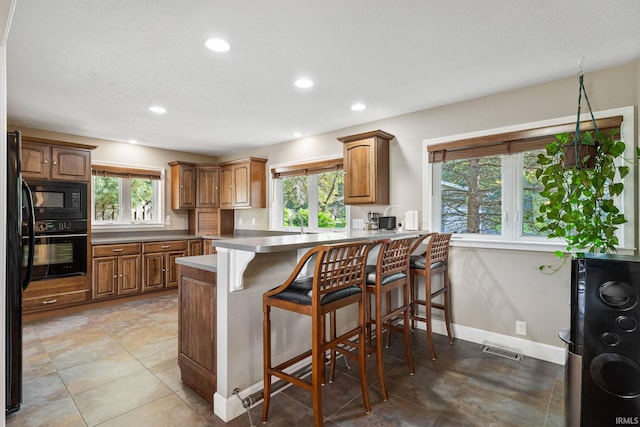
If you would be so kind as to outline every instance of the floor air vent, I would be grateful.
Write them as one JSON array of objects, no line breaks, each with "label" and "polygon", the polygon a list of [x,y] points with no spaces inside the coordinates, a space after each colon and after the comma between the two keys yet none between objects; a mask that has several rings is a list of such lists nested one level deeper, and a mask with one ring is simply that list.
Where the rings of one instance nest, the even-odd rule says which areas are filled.
[{"label": "floor air vent", "polygon": [[519,361],[523,360],[523,355],[517,352],[492,345],[483,345],[482,350],[483,352],[502,357],[512,360]]}]

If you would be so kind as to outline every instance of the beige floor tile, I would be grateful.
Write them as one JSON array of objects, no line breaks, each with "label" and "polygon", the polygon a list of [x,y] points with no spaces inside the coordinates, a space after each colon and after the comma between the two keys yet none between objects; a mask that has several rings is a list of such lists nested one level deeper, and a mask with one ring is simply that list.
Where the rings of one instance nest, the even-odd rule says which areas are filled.
[{"label": "beige floor tile", "polygon": [[136,426],[188,427],[209,426],[209,423],[199,415],[181,399],[174,394],[172,394],[133,410],[99,425],[101,427],[125,427]]},{"label": "beige floor tile", "polygon": [[177,337],[177,324],[175,329],[171,326],[164,326],[150,320],[149,324],[136,324],[127,326],[117,330],[111,335],[123,348],[127,349],[134,348],[153,343],[159,340],[165,339],[173,336]]},{"label": "beige floor tile", "polygon": [[19,411],[5,420],[7,427],[84,427],[87,426],[70,395],[65,395],[57,399],[51,399],[46,401],[38,400],[23,405]]},{"label": "beige floor tile", "polygon": [[171,394],[171,390],[147,370],[108,382],[96,387],[73,395],[74,400],[84,418],[89,426],[93,426],[121,415],[134,409],[147,404],[167,395]]},{"label": "beige floor tile", "polygon": [[57,351],[49,351],[50,356],[54,364],[58,370],[63,370],[68,368],[104,358],[113,355],[126,352],[112,337],[106,335],[96,336],[94,340],[90,335],[88,341],[80,342],[74,346]]},{"label": "beige floor tile", "polygon": [[169,360],[163,363],[150,368],[150,371],[155,375],[165,384],[173,391],[181,390],[183,385],[181,379],[181,373],[176,356],[173,360]]},{"label": "beige floor tile", "polygon": [[128,353],[122,352],[107,357],[68,368],[58,371],[61,377],[70,393],[75,394],[93,388],[110,381],[147,370],[141,363]]},{"label": "beige floor tile", "polygon": [[127,351],[148,368],[176,359],[178,352],[178,341],[177,336],[171,336],[167,338],[152,340],[151,342],[141,343],[127,347]]}]

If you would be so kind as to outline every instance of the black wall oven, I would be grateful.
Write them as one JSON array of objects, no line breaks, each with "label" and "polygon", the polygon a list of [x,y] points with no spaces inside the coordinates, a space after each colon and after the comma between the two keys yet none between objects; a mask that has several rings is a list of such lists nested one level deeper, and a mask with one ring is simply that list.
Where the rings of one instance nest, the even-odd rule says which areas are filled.
[{"label": "black wall oven", "polygon": [[[88,207],[87,188],[87,183],[45,180],[28,180],[33,197],[33,202],[35,223],[34,230],[35,237],[33,252],[32,280],[41,280],[87,274],[87,211]],[[29,256],[27,240],[23,238],[24,260]]]},{"label": "black wall oven", "polygon": [[[86,221],[75,221],[36,221],[36,229],[33,255],[32,280],[39,280],[87,274],[87,242]],[[27,241],[25,237],[24,244],[25,263],[28,255]]]}]

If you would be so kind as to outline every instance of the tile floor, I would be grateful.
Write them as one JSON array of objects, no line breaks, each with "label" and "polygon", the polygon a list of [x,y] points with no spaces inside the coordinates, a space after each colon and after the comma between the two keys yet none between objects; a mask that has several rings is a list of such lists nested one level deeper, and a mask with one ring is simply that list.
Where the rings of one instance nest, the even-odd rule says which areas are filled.
[{"label": "tile floor", "polygon": [[[30,322],[24,324],[24,402],[20,411],[6,419],[7,426],[155,426],[221,426],[226,424],[215,416],[207,402],[181,383],[177,360],[177,296],[164,295],[105,308],[99,308],[68,316]],[[426,337],[423,331],[416,330],[412,333],[415,374],[408,376],[401,339],[395,339],[384,355],[389,401],[381,400],[372,356],[368,364],[369,385],[372,411],[368,416],[363,411],[356,365],[352,361],[350,370],[339,360],[336,380],[323,388],[325,426],[563,426],[564,367],[530,358],[518,362],[482,353],[478,344],[457,340],[450,346],[438,335],[436,343],[439,358],[433,362],[428,356]],[[313,415],[309,393],[296,387],[289,387],[272,398],[268,426],[297,426],[312,425]],[[244,414],[226,425],[250,426],[249,414]],[[261,404],[251,410],[253,425],[261,425]]]}]

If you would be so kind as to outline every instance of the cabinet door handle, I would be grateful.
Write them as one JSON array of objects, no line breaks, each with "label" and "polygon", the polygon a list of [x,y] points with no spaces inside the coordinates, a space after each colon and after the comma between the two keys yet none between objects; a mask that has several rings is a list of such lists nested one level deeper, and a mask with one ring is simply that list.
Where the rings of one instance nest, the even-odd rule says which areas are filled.
[{"label": "cabinet door handle", "polygon": [[111,250],[113,251],[111,252],[121,252],[125,249],[121,248],[116,248]]},{"label": "cabinet door handle", "polygon": [[53,304],[57,302],[57,299],[52,299],[54,300],[43,301],[42,304],[44,305],[49,304]]},{"label": "cabinet door handle", "polygon": [[120,274],[119,277],[122,278],[123,276],[124,275]]},{"label": "cabinet door handle", "polygon": [[48,164],[48,160],[44,160],[44,164]]},{"label": "cabinet door handle", "polygon": [[167,249],[171,247],[171,245],[162,245],[162,247],[161,245],[162,249]]},{"label": "cabinet door handle", "polygon": [[115,279],[119,276],[116,275],[114,275],[113,278]]}]

